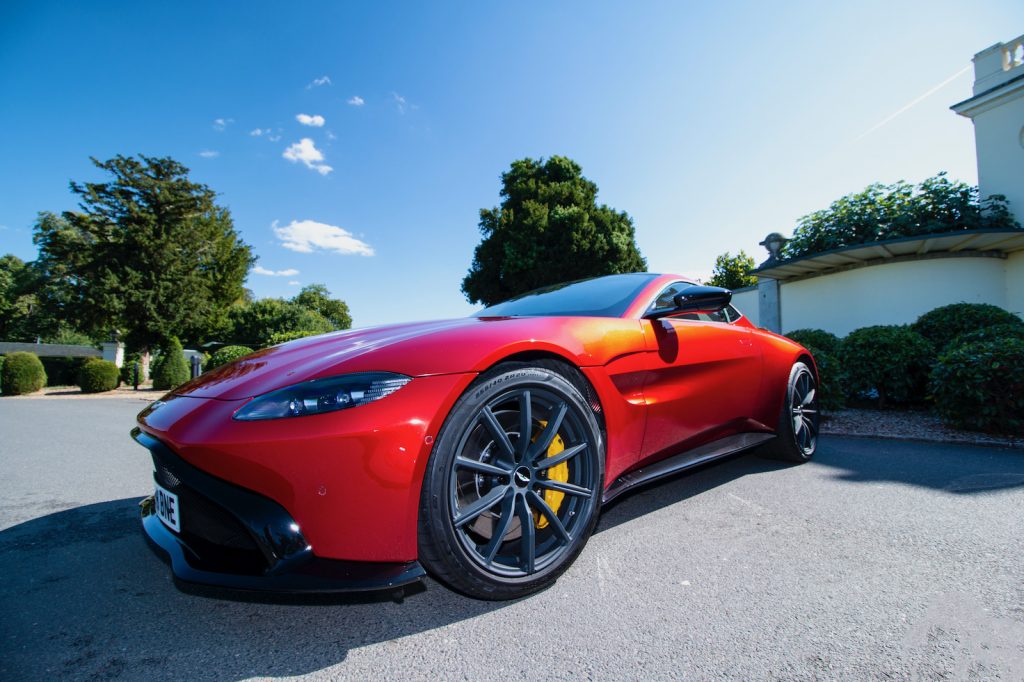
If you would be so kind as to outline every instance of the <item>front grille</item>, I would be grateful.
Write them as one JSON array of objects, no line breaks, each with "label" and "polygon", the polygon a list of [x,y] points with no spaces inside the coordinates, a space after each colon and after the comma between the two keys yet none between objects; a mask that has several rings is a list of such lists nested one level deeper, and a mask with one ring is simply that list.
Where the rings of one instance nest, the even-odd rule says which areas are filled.
[{"label": "front grille", "polygon": [[270,566],[250,534],[236,517],[212,500],[186,484],[154,453],[155,474],[154,479],[158,484],[177,495],[179,500],[181,531],[179,535],[193,552],[187,555],[187,560],[195,568],[208,571],[250,575],[263,575]]}]

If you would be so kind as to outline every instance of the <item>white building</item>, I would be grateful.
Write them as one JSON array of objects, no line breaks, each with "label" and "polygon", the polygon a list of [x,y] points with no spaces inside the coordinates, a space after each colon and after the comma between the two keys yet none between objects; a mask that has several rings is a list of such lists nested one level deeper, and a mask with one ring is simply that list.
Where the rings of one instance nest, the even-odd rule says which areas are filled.
[{"label": "white building", "polygon": [[[759,286],[737,291],[733,297],[738,308],[755,324],[779,333],[807,327],[823,329],[842,336],[859,327],[883,324],[903,324],[913,322],[923,313],[945,304],[965,302],[994,304],[1024,317],[1024,230],[966,231],[856,245],[788,261],[779,261],[773,256],[756,271]],[[972,120],[975,129],[980,197],[1004,194],[1018,222],[1024,224],[1024,35],[981,51],[974,57],[975,79],[972,97],[951,107],[954,111]]]}]

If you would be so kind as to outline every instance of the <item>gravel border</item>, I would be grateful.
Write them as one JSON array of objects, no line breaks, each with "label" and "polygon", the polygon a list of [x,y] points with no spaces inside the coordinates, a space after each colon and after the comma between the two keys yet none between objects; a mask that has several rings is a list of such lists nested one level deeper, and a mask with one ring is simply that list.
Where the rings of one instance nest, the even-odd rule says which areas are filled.
[{"label": "gravel border", "polygon": [[1006,447],[1024,449],[1024,439],[1020,436],[1005,436],[960,430],[943,424],[937,416],[926,412],[859,409],[846,409],[826,416],[821,427],[821,434],[879,438]]}]

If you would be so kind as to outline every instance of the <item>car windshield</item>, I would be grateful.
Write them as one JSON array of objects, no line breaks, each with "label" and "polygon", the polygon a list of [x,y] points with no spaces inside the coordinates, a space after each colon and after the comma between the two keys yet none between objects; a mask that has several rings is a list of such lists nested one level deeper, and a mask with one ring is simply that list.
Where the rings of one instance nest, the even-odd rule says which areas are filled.
[{"label": "car windshield", "polygon": [[574,316],[619,317],[625,312],[629,305],[648,284],[659,275],[650,273],[629,273],[569,282],[541,288],[486,308],[476,313],[476,317],[533,316]]}]

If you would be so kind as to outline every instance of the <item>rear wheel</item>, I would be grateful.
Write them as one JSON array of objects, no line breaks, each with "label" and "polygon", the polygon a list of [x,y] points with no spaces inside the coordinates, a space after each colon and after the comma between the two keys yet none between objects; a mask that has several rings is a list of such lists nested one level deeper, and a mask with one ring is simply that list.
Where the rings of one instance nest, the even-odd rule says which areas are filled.
[{"label": "rear wheel", "polygon": [[572,381],[550,368],[508,362],[481,376],[456,403],[440,434],[424,478],[420,514],[420,560],[433,575],[466,595],[486,599],[510,599],[524,596],[549,585],[571,564],[588,540],[597,518],[603,481],[603,437],[592,411]]},{"label": "rear wheel", "polygon": [[774,458],[800,463],[810,460],[816,451],[820,420],[817,393],[817,384],[814,374],[808,365],[803,362],[795,362],[791,370],[777,429],[777,437],[764,446],[763,453]]}]

